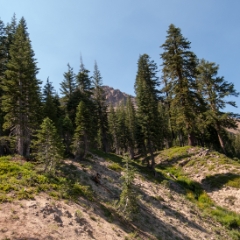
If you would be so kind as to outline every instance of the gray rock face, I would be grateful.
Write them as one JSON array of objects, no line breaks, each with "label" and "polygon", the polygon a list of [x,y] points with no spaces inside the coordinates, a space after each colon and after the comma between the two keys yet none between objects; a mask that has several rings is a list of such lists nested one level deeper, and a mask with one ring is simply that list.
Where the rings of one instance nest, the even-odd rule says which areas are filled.
[{"label": "gray rock face", "polygon": [[106,86],[104,86],[102,87],[105,93],[106,97],[106,101],[107,105],[108,105],[112,104],[114,108],[115,107],[116,107],[123,103],[126,104],[128,96],[130,96],[131,99],[135,107],[135,97],[134,97],[130,95],[120,91],[120,90],[112,88],[113,87]]}]

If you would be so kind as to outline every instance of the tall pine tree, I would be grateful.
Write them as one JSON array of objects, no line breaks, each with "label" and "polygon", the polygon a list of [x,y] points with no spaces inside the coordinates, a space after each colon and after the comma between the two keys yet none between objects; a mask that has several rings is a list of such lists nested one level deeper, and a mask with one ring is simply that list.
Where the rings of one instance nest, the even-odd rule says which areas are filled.
[{"label": "tall pine tree", "polygon": [[[7,37],[4,24],[0,18],[0,86],[2,83],[3,79],[5,75],[5,70],[6,72],[7,66],[6,68],[8,58],[7,57],[8,53],[7,52]],[[0,138],[2,135],[2,129],[3,119],[4,115],[2,111],[2,106],[1,102],[2,96],[3,93],[1,87],[0,89]]]},{"label": "tall pine tree", "polygon": [[72,147],[75,157],[80,159],[85,157],[89,149],[89,146],[92,139],[93,133],[93,129],[92,114],[90,110],[84,101],[81,101],[78,106],[77,108],[77,112],[75,121],[76,127],[74,134]]},{"label": "tall pine tree", "polygon": [[47,81],[43,88],[43,118],[45,118],[47,117],[51,119],[56,127],[59,129],[60,119],[62,115],[62,112],[60,108],[60,102],[59,97],[56,92],[52,84],[53,83],[49,81],[49,78],[47,78]]},{"label": "tall pine tree", "polygon": [[75,75],[73,71],[73,69],[68,63],[67,68],[68,66],[68,71],[63,74],[64,78],[64,79],[60,84],[61,88],[60,89],[61,93],[63,96],[62,100],[64,104],[64,108],[68,104],[73,94],[76,89],[76,79]]},{"label": "tall pine tree", "polygon": [[222,111],[225,107],[228,104],[236,108],[236,103],[233,101],[227,101],[225,97],[232,96],[238,97],[239,93],[234,89],[234,84],[226,82],[223,77],[217,77],[219,66],[212,62],[209,62],[202,59],[198,66],[198,79],[197,77],[198,88],[202,95],[204,99],[206,108],[204,114],[206,118],[206,122],[208,125],[212,125],[215,129],[217,133],[218,139],[221,147],[224,153],[226,153],[224,140],[222,136],[225,130],[224,128],[237,128],[236,117],[239,117],[239,114],[235,114],[230,112],[224,112]]},{"label": "tall pine tree", "polygon": [[1,82],[4,76],[5,70],[6,72],[7,56],[7,37],[5,27],[3,22],[0,18],[0,82]]},{"label": "tall pine tree", "polygon": [[93,78],[92,76],[93,82],[93,97],[96,108],[96,115],[98,127],[98,136],[101,149],[106,152],[108,151],[108,138],[107,140],[108,124],[107,112],[106,97],[104,91],[102,88],[102,78],[96,62],[95,61],[94,67]]},{"label": "tall pine tree", "polygon": [[91,94],[92,86],[92,81],[89,75],[89,70],[85,68],[84,64],[83,63],[82,58],[81,56],[80,63],[80,69],[77,75],[76,76],[77,85],[79,90],[83,93],[89,97],[92,93]]},{"label": "tall pine tree", "polygon": [[119,145],[119,140],[117,134],[117,117],[114,109],[112,105],[110,105],[109,110],[108,118],[109,128],[109,132],[111,143],[111,149],[118,153]]},{"label": "tall pine tree", "polygon": [[158,95],[159,91],[157,89],[158,84],[159,86],[159,81],[156,75],[157,71],[157,67],[155,63],[150,58],[147,54],[139,56],[138,65],[138,69],[135,84],[135,89],[137,105],[137,116],[139,125],[141,130],[141,134],[144,140],[144,144],[147,150],[151,157],[151,166],[148,161],[148,166],[150,166],[153,170],[155,165],[154,152],[155,148],[159,142],[158,135],[159,129],[159,125],[158,118],[159,120],[158,107]]},{"label": "tall pine tree", "polygon": [[136,140],[136,116],[135,109],[130,97],[127,98],[126,111],[126,124],[128,131],[128,135],[127,137],[129,154],[131,159],[135,158],[134,157],[134,152]]},{"label": "tall pine tree", "polygon": [[2,106],[3,110],[6,114],[4,118],[4,123],[3,127],[10,130],[11,134],[16,137],[16,149],[17,153],[24,156],[28,156],[30,152],[31,135],[33,131],[39,123],[40,115],[39,111],[40,99],[40,88],[39,86],[40,82],[36,77],[38,70],[36,62],[27,30],[26,22],[24,18],[22,18],[17,27],[16,32],[13,37],[13,41],[10,47],[10,56],[4,78],[2,82],[3,95],[2,98]]},{"label": "tall pine tree", "polygon": [[196,115],[199,98],[196,92],[196,86],[195,81],[196,75],[197,59],[194,53],[190,51],[190,42],[182,36],[180,29],[171,24],[167,32],[167,38],[165,42],[161,47],[162,47],[164,51],[161,55],[163,62],[163,74],[165,82],[165,88],[167,95],[172,97],[170,104],[171,118],[173,118],[179,131],[185,131],[188,137],[188,145],[195,145],[194,134],[194,130],[195,128],[194,123]]}]

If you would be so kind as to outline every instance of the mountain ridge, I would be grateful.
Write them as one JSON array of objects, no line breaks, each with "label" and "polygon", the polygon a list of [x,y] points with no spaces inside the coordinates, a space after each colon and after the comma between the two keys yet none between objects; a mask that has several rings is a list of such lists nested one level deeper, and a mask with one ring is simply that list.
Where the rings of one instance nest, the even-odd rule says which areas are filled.
[{"label": "mountain ridge", "polygon": [[122,104],[126,105],[127,99],[129,96],[132,101],[135,107],[136,105],[136,101],[135,97],[131,95],[121,91],[122,90],[116,89],[115,88],[105,85],[101,87],[103,88],[106,98],[106,102],[108,106],[113,105],[111,106],[116,107]]}]

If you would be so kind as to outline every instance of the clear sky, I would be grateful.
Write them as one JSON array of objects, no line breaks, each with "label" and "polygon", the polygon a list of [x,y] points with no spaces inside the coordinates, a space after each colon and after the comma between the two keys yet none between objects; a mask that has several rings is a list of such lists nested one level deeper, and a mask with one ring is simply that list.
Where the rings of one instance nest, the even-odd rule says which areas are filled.
[{"label": "clear sky", "polygon": [[[79,69],[81,54],[86,68],[92,72],[95,60],[97,61],[103,80],[103,85],[108,85],[130,94],[134,95],[134,85],[137,69],[137,62],[140,54],[147,53],[158,65],[161,71],[161,61],[159,54],[163,51],[160,47],[166,39],[166,31],[171,23],[182,30],[182,34],[191,42],[191,50],[199,57],[220,65],[219,76],[224,76],[226,80],[235,84],[235,88],[240,92],[240,13],[240,0],[207,0],[203,1],[185,0],[68,0],[43,0],[39,1],[29,0],[0,0],[0,18],[5,23],[10,22],[14,12],[18,20],[23,16],[26,20],[33,48],[40,69],[38,77],[45,83],[48,76],[58,93],[60,84],[63,79],[63,74],[67,69],[68,62],[73,68],[76,74]],[[233,111],[240,114],[239,108],[228,108],[227,111]],[[240,102],[239,98],[233,98],[239,107]]]}]

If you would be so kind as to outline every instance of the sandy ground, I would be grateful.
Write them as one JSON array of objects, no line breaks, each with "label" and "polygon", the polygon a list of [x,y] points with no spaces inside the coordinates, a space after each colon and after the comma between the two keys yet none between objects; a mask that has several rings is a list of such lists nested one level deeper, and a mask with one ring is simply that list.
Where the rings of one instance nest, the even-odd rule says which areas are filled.
[{"label": "sandy ground", "polygon": [[[2,203],[0,206],[0,240],[36,240],[47,239],[51,240],[64,239],[70,240],[85,239],[110,240],[127,239],[160,239],[164,240],[179,239],[187,240],[191,239],[196,240],[200,240],[230,239],[226,232],[226,229],[202,214],[191,202],[187,201],[180,186],[175,183],[170,181],[171,188],[166,187],[148,180],[144,174],[137,175],[135,181],[135,188],[140,207],[139,213],[133,221],[128,223],[123,221],[114,215],[106,216],[101,205],[108,204],[108,207],[120,193],[120,177],[122,173],[116,172],[107,167],[110,163],[101,158],[94,156],[91,163],[78,163],[67,160],[66,163],[73,164],[77,167],[77,171],[81,171],[83,180],[91,184],[96,197],[97,201],[91,202],[81,198],[75,203],[69,201],[55,200],[50,197],[46,194],[37,195],[34,200],[26,200],[16,201],[12,203]],[[95,184],[90,177],[96,173],[100,173],[102,186]],[[218,192],[216,198],[220,198],[221,192]],[[213,191],[211,197],[215,198]],[[239,204],[237,200],[234,204]],[[221,189],[226,192],[227,190]]]}]

